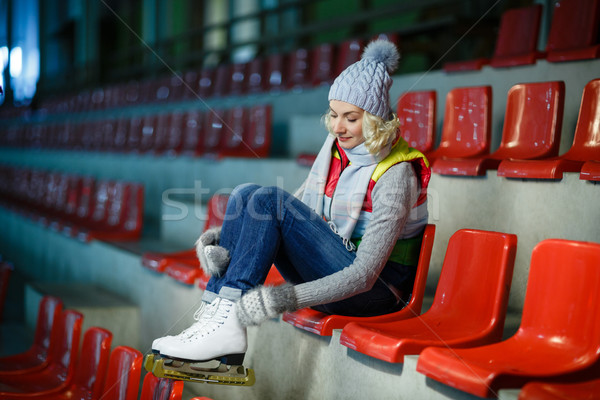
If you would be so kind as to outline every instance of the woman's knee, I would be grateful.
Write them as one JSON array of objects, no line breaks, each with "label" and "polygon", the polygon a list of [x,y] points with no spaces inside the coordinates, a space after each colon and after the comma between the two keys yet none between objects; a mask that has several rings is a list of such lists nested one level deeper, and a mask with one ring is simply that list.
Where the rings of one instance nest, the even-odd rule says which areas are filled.
[{"label": "woman's knee", "polygon": [[230,201],[235,201],[239,202],[246,203],[251,196],[258,190],[262,187],[260,185],[249,183],[245,183],[247,184],[242,184],[235,187],[230,195]]}]

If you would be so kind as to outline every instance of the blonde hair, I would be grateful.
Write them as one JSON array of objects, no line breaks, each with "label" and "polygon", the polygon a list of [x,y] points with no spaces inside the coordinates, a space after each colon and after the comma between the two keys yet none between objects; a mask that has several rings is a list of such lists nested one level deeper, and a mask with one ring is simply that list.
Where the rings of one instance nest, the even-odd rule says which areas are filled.
[{"label": "blonde hair", "polygon": [[[397,134],[400,123],[395,113],[392,114],[392,119],[387,121],[378,116],[372,114],[365,110],[362,119],[362,134],[365,141],[365,146],[370,154],[378,154],[389,142],[394,140]],[[330,121],[330,109],[323,115],[322,120],[329,133],[334,135]]]}]

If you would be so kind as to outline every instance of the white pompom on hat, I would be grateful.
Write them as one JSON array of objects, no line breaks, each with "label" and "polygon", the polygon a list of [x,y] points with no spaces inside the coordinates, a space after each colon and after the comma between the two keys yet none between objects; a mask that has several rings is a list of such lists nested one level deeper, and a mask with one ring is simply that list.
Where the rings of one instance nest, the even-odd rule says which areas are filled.
[{"label": "white pompom on hat", "polygon": [[349,66],[337,77],[330,88],[328,100],[338,100],[352,104],[372,114],[387,120],[390,116],[389,90],[393,82],[390,76],[397,68],[400,56],[395,45],[387,40],[380,39],[371,42],[366,47],[360,60]]}]

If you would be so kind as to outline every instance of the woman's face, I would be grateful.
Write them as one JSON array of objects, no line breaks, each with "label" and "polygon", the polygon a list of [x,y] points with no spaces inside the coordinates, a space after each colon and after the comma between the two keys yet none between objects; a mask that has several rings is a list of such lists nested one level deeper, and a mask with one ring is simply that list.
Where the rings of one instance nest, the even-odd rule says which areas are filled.
[{"label": "woman's face", "polygon": [[362,132],[362,122],[364,110],[354,105],[341,101],[335,100],[331,100],[329,104],[329,109],[330,128],[337,138],[338,144],[345,149],[351,149],[364,142],[364,138]]}]

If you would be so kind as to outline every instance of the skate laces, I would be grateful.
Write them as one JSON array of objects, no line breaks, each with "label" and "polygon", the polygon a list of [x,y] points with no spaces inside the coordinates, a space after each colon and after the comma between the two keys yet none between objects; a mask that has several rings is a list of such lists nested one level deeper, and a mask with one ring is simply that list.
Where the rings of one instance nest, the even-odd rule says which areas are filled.
[{"label": "skate laces", "polygon": [[202,336],[216,330],[215,329],[219,326],[224,324],[228,317],[233,307],[234,302],[223,298],[216,298],[209,306],[211,312],[203,313],[200,321],[204,321],[200,327],[201,329],[197,332]]}]

